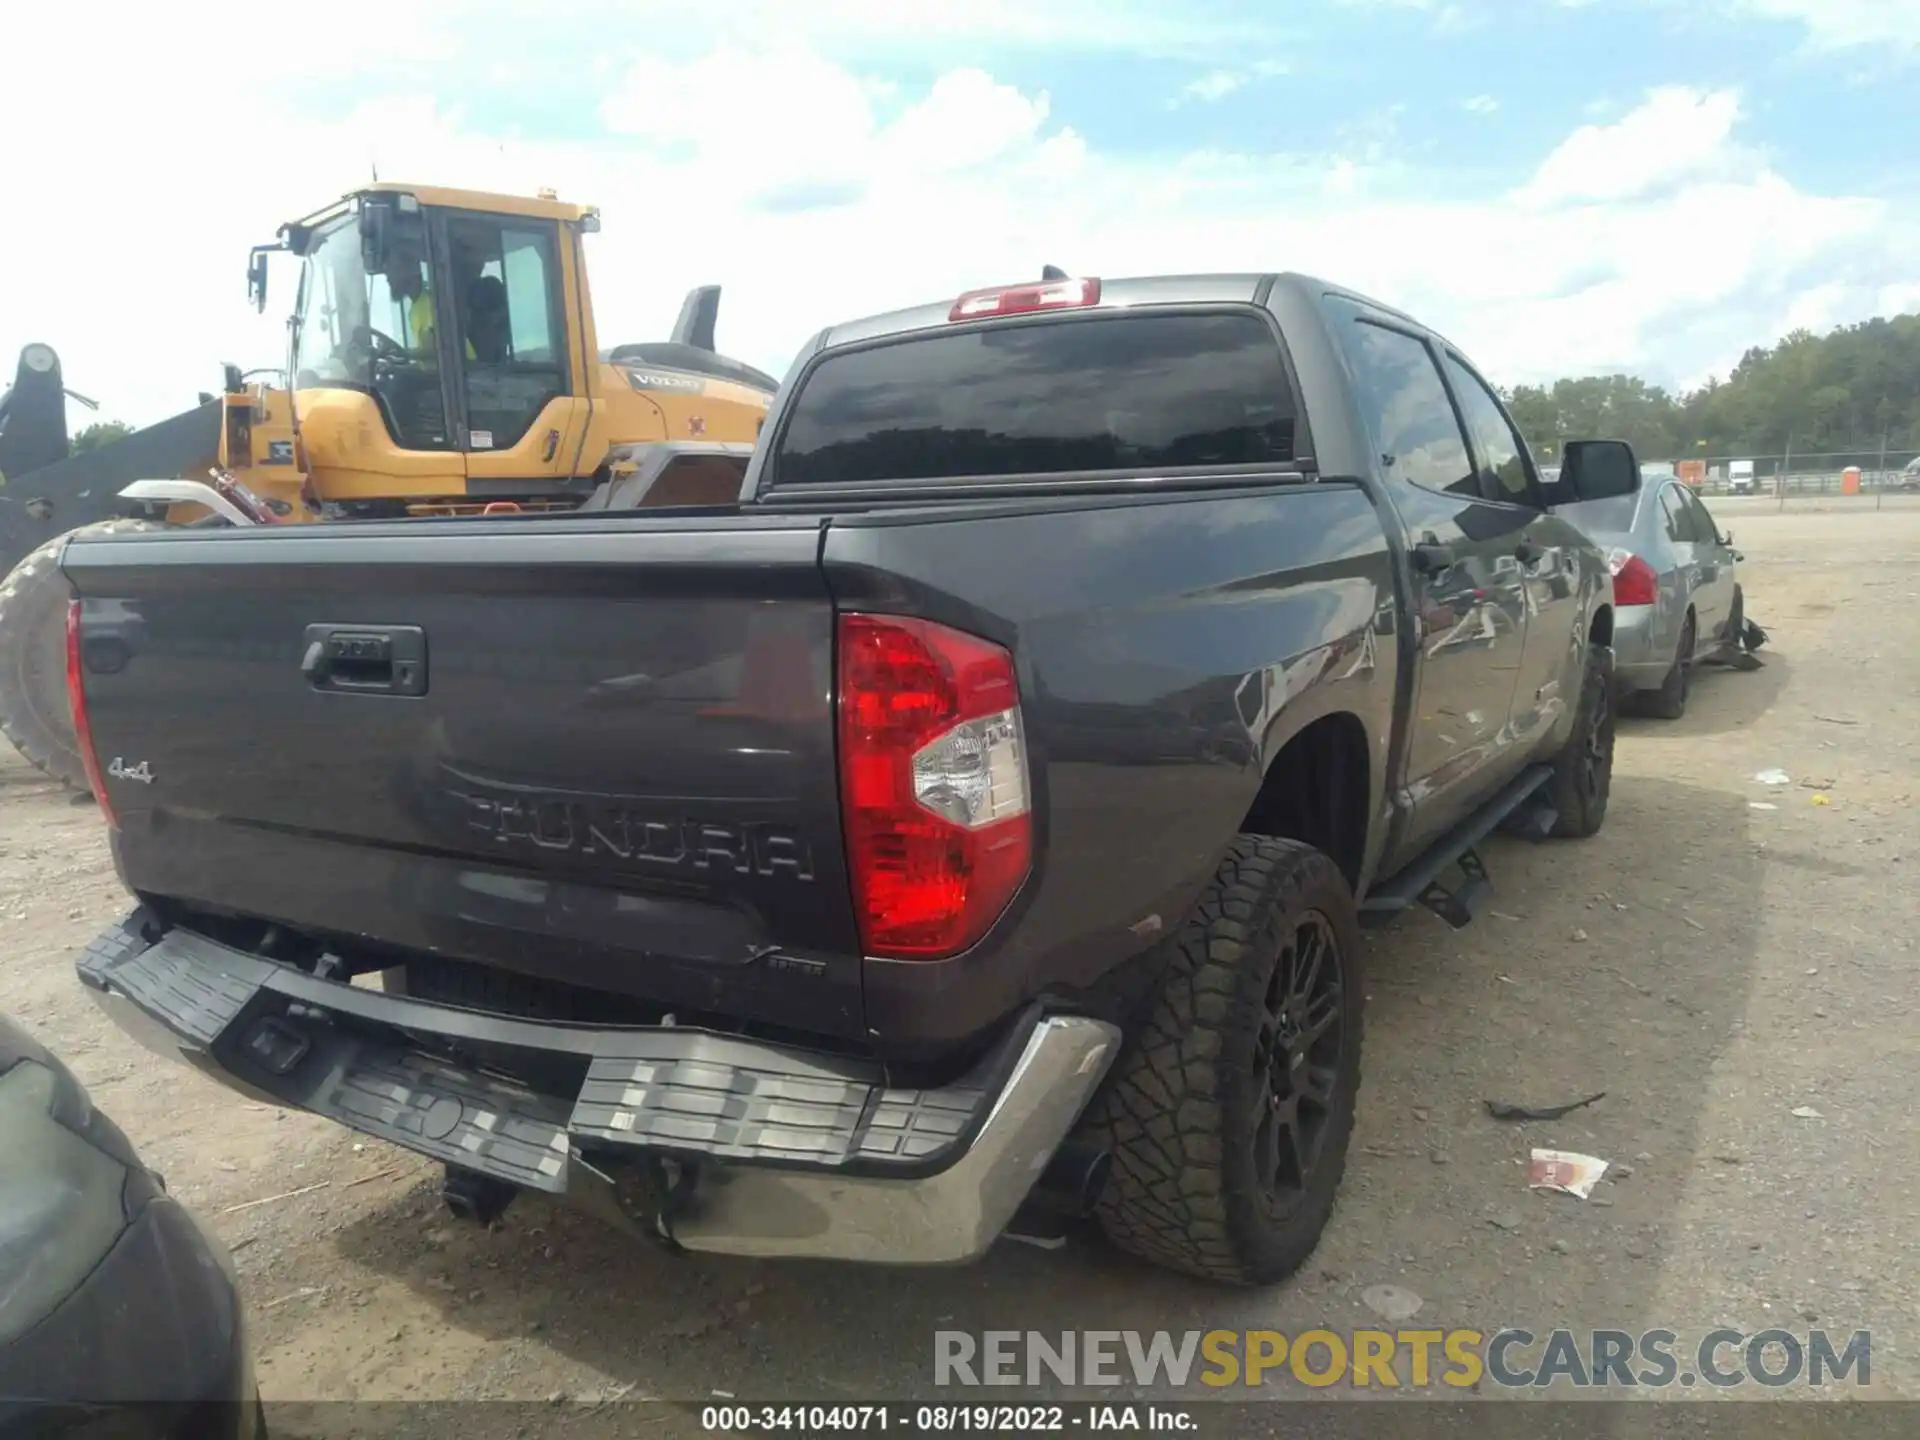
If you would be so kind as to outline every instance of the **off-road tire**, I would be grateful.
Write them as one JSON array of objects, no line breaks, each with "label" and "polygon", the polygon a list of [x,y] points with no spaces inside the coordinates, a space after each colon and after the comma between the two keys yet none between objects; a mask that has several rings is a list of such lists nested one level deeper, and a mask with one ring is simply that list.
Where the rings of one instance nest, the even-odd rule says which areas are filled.
[{"label": "off-road tire", "polygon": [[133,518],[116,518],[89,525],[53,538],[26,555],[0,583],[0,730],[34,767],[78,791],[89,789],[74,735],[66,687],[66,616],[72,590],[57,566],[58,553],[70,535],[131,532],[167,528],[156,522]]},{"label": "off-road tire", "polygon": [[[1214,1281],[1247,1286],[1275,1282],[1296,1270],[1313,1252],[1330,1215],[1345,1164],[1359,1083],[1364,990],[1357,909],[1348,882],[1327,855],[1298,842],[1243,835],[1236,839],[1212,881],[1167,947],[1166,971],[1089,1113],[1086,1130],[1112,1153],[1112,1168],[1095,1210],[1103,1230],[1118,1247],[1156,1264]],[[1269,1101],[1265,1063],[1259,1060],[1268,992],[1289,936],[1324,917],[1337,953],[1340,1002],[1329,1031],[1341,1038],[1330,1097],[1322,1117],[1318,1155],[1290,1207],[1276,1215],[1266,1205],[1254,1164],[1255,1136]]]},{"label": "off-road tire", "polygon": [[1688,703],[1696,642],[1696,617],[1690,610],[1684,620],[1674,659],[1659,688],[1639,696],[1637,702],[1639,710],[1652,718],[1675,720],[1683,717]]},{"label": "off-road tire", "polygon": [[1552,761],[1554,774],[1541,793],[1557,813],[1555,823],[1549,834],[1552,838],[1588,838],[1602,829],[1609,804],[1615,743],[1615,690],[1614,653],[1609,645],[1590,645],[1572,732],[1566,744]]}]

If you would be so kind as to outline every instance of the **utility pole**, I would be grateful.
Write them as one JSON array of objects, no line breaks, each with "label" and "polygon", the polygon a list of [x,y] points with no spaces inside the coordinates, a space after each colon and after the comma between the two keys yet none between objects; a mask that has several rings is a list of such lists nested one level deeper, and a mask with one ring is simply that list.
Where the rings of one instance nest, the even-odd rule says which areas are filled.
[{"label": "utility pole", "polygon": [[1786,444],[1786,452],[1783,458],[1781,468],[1776,477],[1776,492],[1778,500],[1777,511],[1784,511],[1787,475],[1791,465],[1793,437],[1790,432]]},{"label": "utility pole", "polygon": [[1882,507],[1882,500],[1887,481],[1886,460],[1889,436],[1883,432],[1875,490],[1876,500],[1875,510],[1879,511]]}]

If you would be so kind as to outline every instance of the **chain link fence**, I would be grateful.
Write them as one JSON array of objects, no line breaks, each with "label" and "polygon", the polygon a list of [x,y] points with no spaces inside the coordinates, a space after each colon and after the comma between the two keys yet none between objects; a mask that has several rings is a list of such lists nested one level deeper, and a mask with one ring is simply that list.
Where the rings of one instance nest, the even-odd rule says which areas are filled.
[{"label": "chain link fence", "polygon": [[1743,495],[1787,501],[1827,497],[1880,505],[1884,498],[1904,494],[1920,497],[1920,462],[1906,452],[1876,451],[1869,453],[1853,452],[1697,457],[1645,461],[1648,471],[1671,469],[1705,496]]}]

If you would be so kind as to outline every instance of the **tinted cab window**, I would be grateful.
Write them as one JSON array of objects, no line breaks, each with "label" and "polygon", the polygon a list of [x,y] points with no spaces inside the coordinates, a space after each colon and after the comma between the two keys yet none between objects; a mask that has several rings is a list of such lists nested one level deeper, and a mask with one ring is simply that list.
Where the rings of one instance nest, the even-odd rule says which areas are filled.
[{"label": "tinted cab window", "polygon": [[1667,485],[1660,490],[1660,502],[1665,533],[1669,541],[1676,543],[1693,543],[1699,538],[1696,534],[1693,518],[1683,497],[1674,485]]},{"label": "tinted cab window", "polygon": [[801,383],[777,443],[770,474],[777,485],[1290,464],[1295,456],[1297,411],[1275,333],[1266,321],[1254,314],[1128,313],[1001,323],[933,331],[826,356]]},{"label": "tinted cab window", "polygon": [[1362,318],[1339,327],[1349,361],[1356,374],[1355,395],[1378,448],[1381,467],[1404,480],[1428,489],[1468,496],[1479,495],[1479,483],[1454,410],[1427,344],[1415,336]]},{"label": "tinted cab window", "polygon": [[1716,545],[1720,543],[1719,527],[1702,501],[1690,488],[1683,485],[1678,490],[1691,519],[1693,535],[1697,543]]},{"label": "tinted cab window", "polygon": [[1450,352],[1444,361],[1448,377],[1474,442],[1479,490],[1483,498],[1521,504],[1536,503],[1525,446],[1489,387]]}]

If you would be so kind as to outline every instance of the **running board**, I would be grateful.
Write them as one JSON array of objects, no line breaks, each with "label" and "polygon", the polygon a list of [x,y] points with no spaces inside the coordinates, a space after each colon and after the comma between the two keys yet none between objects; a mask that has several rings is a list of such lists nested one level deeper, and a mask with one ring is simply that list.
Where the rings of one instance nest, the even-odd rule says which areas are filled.
[{"label": "running board", "polygon": [[[1368,894],[1360,909],[1363,925],[1383,924],[1416,903],[1425,905],[1456,929],[1466,926],[1491,889],[1491,881],[1475,846],[1497,827],[1514,817],[1526,833],[1547,834],[1557,817],[1540,792],[1553,775],[1550,765],[1533,765],[1503,787],[1487,804],[1442,836],[1418,861]],[[1457,865],[1463,877],[1451,887],[1441,882],[1442,874]]]}]

